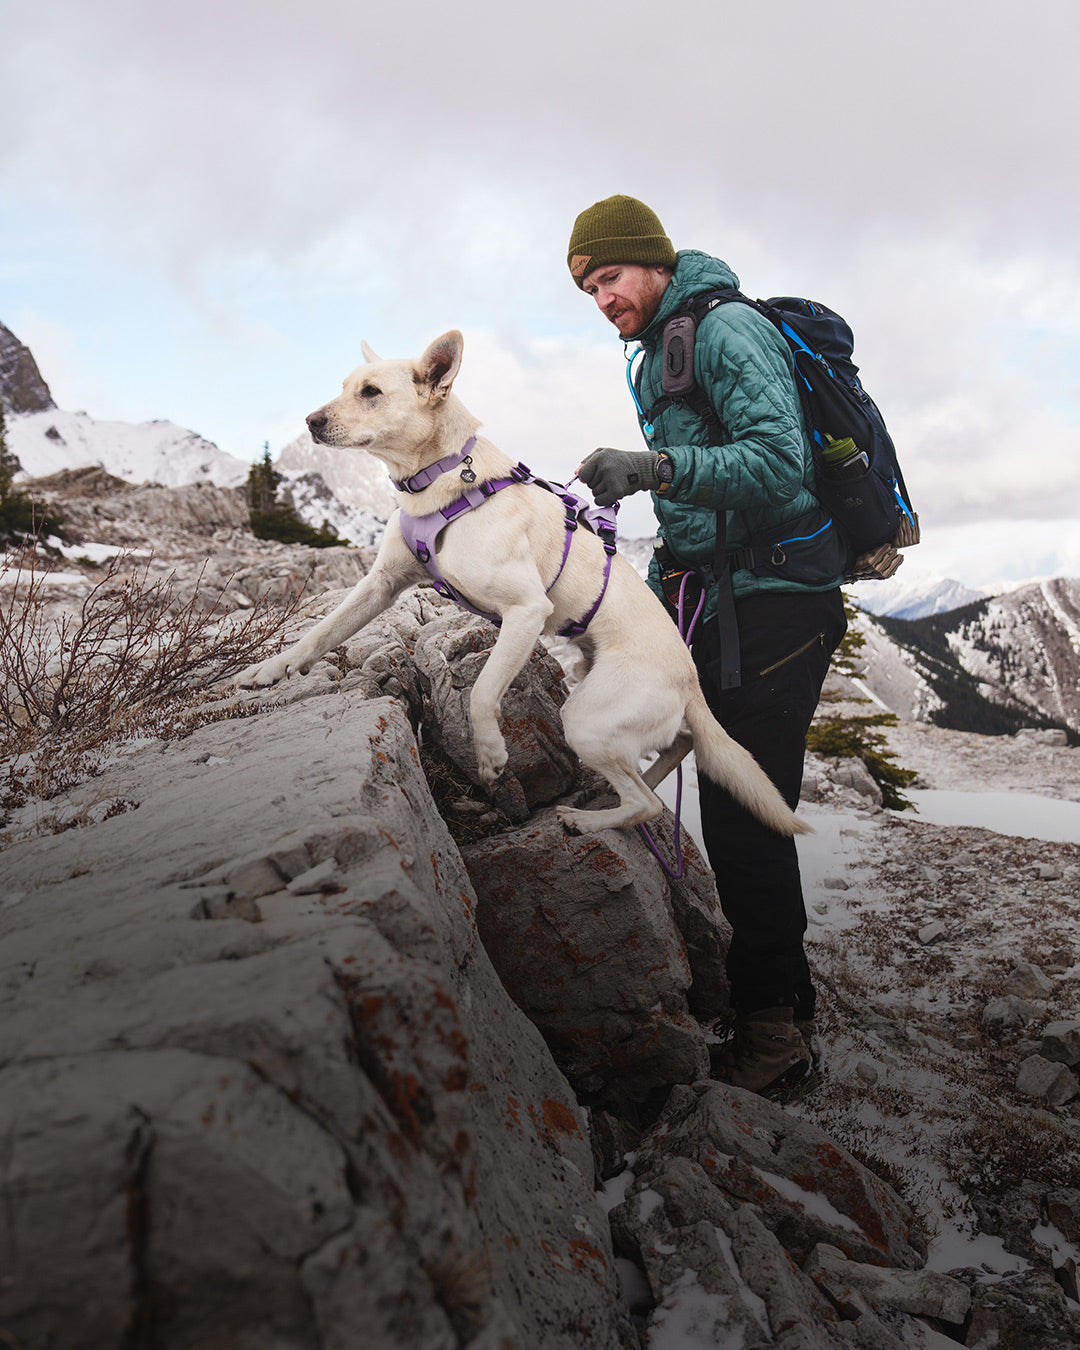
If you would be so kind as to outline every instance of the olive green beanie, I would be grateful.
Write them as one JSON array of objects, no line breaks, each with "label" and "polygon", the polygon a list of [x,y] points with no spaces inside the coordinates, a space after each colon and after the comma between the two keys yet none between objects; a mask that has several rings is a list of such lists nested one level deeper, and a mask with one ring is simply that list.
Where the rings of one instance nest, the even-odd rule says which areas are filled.
[{"label": "olive green beanie", "polygon": [[573,278],[580,288],[589,273],[597,267],[615,263],[676,266],[676,253],[656,214],[641,201],[627,195],[615,195],[595,203],[577,216],[571,236],[567,260]]}]

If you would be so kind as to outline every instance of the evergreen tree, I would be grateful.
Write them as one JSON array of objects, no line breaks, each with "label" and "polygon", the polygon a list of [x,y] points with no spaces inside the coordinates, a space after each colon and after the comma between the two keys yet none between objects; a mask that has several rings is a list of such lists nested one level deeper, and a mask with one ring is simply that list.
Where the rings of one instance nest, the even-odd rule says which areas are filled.
[{"label": "evergreen tree", "polygon": [[[888,712],[859,715],[818,714],[807,734],[807,748],[825,757],[860,758],[882,791],[884,807],[899,810],[910,808],[912,804],[902,791],[916,779],[916,774],[899,766],[881,729],[898,724],[898,717]],[[854,628],[855,610],[845,595],[844,606],[848,622],[848,631],[833,656],[832,669],[836,674],[850,678],[864,674],[860,654],[865,644],[865,636]],[[824,703],[835,702],[844,696],[823,697]],[[858,702],[870,702],[864,698],[858,698]]]},{"label": "evergreen tree", "polygon": [[318,531],[301,520],[290,502],[278,501],[278,490],[285,476],[273,467],[267,442],[261,459],[252,464],[246,483],[246,490],[251,528],[255,537],[289,543],[299,543],[318,548],[334,546],[344,543],[326,519]]},{"label": "evergreen tree", "polygon": [[14,476],[18,466],[17,457],[9,450],[6,439],[6,425],[3,405],[0,401],[0,543],[38,533],[42,535],[58,531],[62,519],[59,515],[47,516],[40,505],[36,508],[30,496],[14,487]]},{"label": "evergreen tree", "polygon": [[3,404],[0,400],[0,510],[5,506],[11,494],[15,468],[15,457],[9,452],[6,440],[6,424]]},{"label": "evergreen tree", "polygon": [[277,491],[285,476],[272,466],[268,442],[265,442],[262,459],[254,463],[249,471],[246,488],[249,511],[261,513],[271,513],[285,509],[277,501]]}]

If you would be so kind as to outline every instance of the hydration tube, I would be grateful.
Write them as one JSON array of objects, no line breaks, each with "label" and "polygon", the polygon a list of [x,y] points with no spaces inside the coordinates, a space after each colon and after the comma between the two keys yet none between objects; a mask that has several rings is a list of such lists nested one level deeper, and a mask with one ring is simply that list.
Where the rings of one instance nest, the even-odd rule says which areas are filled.
[{"label": "hydration tube", "polygon": [[[644,348],[640,345],[627,355],[627,363],[626,378],[630,393],[640,418],[643,433],[647,441],[651,443],[655,433],[654,426],[647,418],[638,396],[633,379],[632,369],[634,362],[638,356],[643,354]],[[626,351],[626,344],[624,344],[624,355]]]}]

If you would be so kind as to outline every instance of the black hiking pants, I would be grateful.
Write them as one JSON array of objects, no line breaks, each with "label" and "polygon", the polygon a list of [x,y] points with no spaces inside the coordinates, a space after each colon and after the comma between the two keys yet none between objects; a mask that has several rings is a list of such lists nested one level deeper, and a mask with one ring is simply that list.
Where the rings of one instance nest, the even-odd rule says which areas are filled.
[{"label": "black hiking pants", "polygon": [[[721,692],[718,678],[710,674],[718,659],[719,640],[715,623],[707,624],[693,643],[693,653],[708,704],[729,735],[753,754],[793,810],[799,801],[807,733],[832,656],[847,629],[841,592],[837,589],[822,593],[766,593],[736,602],[743,682],[739,688]],[[733,1007],[742,1014],[778,1004],[793,1006],[799,1019],[813,1017],[816,997],[802,941],[807,924],[795,842],[765,827],[719,786],[699,774],[699,788],[704,842],[717,884],[722,909],[734,932],[726,964]]]}]

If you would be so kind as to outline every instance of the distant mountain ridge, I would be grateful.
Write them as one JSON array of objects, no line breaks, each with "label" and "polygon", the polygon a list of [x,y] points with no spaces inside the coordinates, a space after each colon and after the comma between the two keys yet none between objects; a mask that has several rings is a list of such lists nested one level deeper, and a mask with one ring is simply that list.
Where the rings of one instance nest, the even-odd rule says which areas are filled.
[{"label": "distant mountain ridge", "polygon": [[924,571],[912,571],[903,566],[894,577],[884,582],[863,582],[847,588],[847,593],[861,609],[872,614],[908,619],[914,619],[947,612],[984,598],[985,593],[973,589],[956,580]]},{"label": "distant mountain ridge", "polygon": [[859,624],[867,636],[867,688],[900,716],[933,722],[943,727],[986,734],[1011,734],[1022,726],[1066,729],[1073,742],[1080,742],[1080,579],[1059,578],[1025,586],[1001,596],[982,599],[947,612],[913,619],[866,615]]}]

